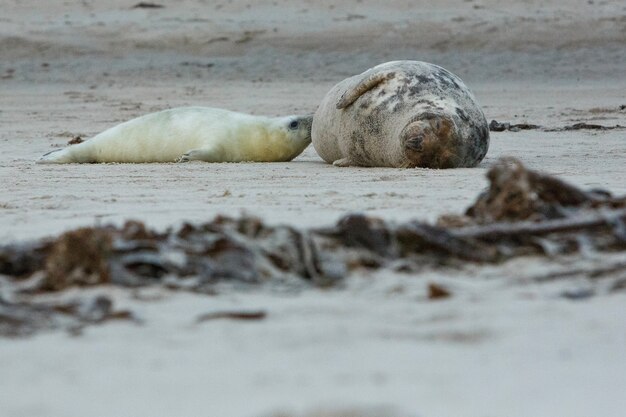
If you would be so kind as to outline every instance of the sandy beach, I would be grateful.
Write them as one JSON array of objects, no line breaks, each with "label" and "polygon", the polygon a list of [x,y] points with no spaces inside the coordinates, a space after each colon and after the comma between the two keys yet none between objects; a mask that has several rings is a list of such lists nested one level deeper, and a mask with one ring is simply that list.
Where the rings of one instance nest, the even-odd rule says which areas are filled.
[{"label": "sandy beach", "polygon": [[[626,101],[626,6],[622,1],[446,0],[432,4],[420,1],[256,1],[158,1],[160,8],[133,7],[134,1],[4,1],[0,23],[0,237],[4,244],[42,238],[75,228],[137,219],[160,231],[187,222],[205,222],[220,214],[257,216],[269,224],[288,224],[299,228],[327,226],[351,211],[395,221],[414,219],[433,222],[444,213],[462,213],[486,186],[485,172],[502,156],[515,156],[530,168],[554,175],[579,187],[606,189],[617,195],[626,195],[626,127]],[[99,286],[62,295],[106,294],[141,318],[141,324],[117,322],[87,328],[79,337],[57,330],[26,338],[0,339],[0,417],[179,416],[261,417],[266,416],[477,416],[622,416],[626,407],[626,292],[609,292],[606,281],[591,279],[583,272],[603,263],[625,264],[626,252],[610,254],[591,253],[554,259],[527,257],[492,266],[428,270],[416,275],[387,271],[354,273],[341,287],[323,290],[304,286],[296,289],[218,287],[212,296],[150,288],[136,291]],[[324,163],[311,147],[289,163],[35,165],[36,158],[78,136],[86,138],[131,118],[173,106],[202,105],[271,116],[313,113],[326,92],[337,82],[377,64],[401,58],[435,62],[460,76],[473,91],[489,121],[539,124],[547,129],[492,132],[490,151],[478,168],[445,170],[336,167]],[[254,322],[219,320],[196,324],[198,315],[227,309],[264,310],[268,317]],[[433,282],[448,286],[454,296],[435,303],[426,297],[427,284]],[[563,291],[590,289],[594,296],[580,300],[563,298]],[[606,130],[558,130],[582,122],[612,127]],[[558,270],[582,270],[568,279],[540,280]],[[623,267],[615,277],[626,278]]]}]

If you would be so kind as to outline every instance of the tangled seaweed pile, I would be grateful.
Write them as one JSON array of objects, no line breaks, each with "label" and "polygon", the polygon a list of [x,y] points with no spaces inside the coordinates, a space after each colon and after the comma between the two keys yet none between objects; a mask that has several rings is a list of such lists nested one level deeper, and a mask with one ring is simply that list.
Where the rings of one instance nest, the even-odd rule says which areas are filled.
[{"label": "tangled seaweed pile", "polygon": [[[332,286],[358,268],[391,268],[415,272],[427,266],[460,265],[465,262],[492,263],[530,254],[553,256],[592,248],[597,251],[626,250],[626,198],[615,198],[605,191],[583,191],[556,178],[526,169],[518,160],[506,158],[497,162],[487,173],[491,185],[462,216],[442,216],[436,226],[414,221],[396,224],[358,214],[347,215],[333,227],[303,230],[288,226],[269,226],[255,218],[236,219],[220,217],[201,225],[184,224],[179,230],[160,233],[147,229],[141,222],[130,221],[120,228],[110,226],[83,228],[67,232],[56,238],[27,244],[0,247],[0,275],[7,276],[8,283],[21,283],[20,294],[30,295],[103,284],[131,287],[159,284],[172,288],[208,292],[216,282],[226,281],[253,284],[268,282],[307,282],[317,286]],[[44,310],[49,317],[55,313],[70,315],[80,322],[89,321],[88,309],[10,303],[0,298],[0,334],[11,334],[26,315],[10,313],[31,307],[33,316]],[[99,309],[98,320],[130,316],[116,313],[109,304],[106,309]]]}]

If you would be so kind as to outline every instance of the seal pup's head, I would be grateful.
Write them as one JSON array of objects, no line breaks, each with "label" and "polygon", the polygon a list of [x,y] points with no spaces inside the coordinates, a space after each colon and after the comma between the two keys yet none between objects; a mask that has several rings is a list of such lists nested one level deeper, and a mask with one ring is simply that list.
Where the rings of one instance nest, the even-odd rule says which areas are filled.
[{"label": "seal pup's head", "polygon": [[289,160],[294,158],[298,155],[303,152],[306,147],[311,143],[311,130],[313,118],[313,115],[293,115],[280,118],[279,124],[282,131],[284,131],[290,150]]}]

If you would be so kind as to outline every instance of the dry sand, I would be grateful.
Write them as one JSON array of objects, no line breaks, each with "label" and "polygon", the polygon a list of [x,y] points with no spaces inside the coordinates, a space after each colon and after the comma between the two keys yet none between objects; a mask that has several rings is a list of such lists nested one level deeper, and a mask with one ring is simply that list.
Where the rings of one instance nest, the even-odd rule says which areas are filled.
[{"label": "dry sand", "polygon": [[[0,16],[0,238],[5,242],[42,237],[75,227],[137,218],[158,229],[188,221],[206,221],[216,214],[250,213],[271,222],[311,226],[328,225],[350,210],[395,219],[434,220],[439,214],[462,211],[486,185],[485,170],[501,155],[515,155],[530,167],[552,173],[585,188],[602,188],[626,195],[626,130],[492,133],[491,150],[479,168],[451,170],[337,168],[324,164],[311,147],[292,163],[258,164],[34,165],[35,158],[77,136],[87,137],[120,122],[151,111],[186,105],[206,105],[259,114],[312,113],[327,90],[339,80],[381,62],[396,59],[419,59],[443,65],[464,79],[483,106],[488,119],[559,127],[579,122],[626,126],[626,6],[621,1],[447,0],[439,2],[391,1],[163,1],[164,9],[132,9],[133,1],[79,2],[3,1]],[[625,255],[591,256],[556,260],[522,259],[496,267],[430,272],[415,276],[386,273],[354,275],[341,290],[280,293],[268,288],[236,291],[226,288],[213,297],[152,291],[153,302],[138,301],[126,292],[110,288],[98,289],[141,314],[145,325],[112,324],[90,329],[78,339],[61,333],[0,342],[0,416],[263,416],[282,410],[297,413],[320,407],[366,407],[386,404],[414,416],[622,416],[626,407],[626,302],[623,292],[609,295],[601,283],[580,277],[540,284],[534,279],[561,269],[624,261]],[[216,322],[193,325],[196,315],[226,308],[264,308],[269,318],[256,323]],[[449,284],[455,296],[435,304],[424,297],[428,281]],[[558,297],[565,289],[591,288],[600,295],[577,303]]]}]

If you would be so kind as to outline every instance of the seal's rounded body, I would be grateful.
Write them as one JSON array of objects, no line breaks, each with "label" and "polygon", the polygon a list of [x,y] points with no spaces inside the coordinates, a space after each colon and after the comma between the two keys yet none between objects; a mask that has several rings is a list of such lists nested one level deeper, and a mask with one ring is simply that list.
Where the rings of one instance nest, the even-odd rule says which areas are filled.
[{"label": "seal's rounded body", "polygon": [[38,163],[90,163],[107,162],[132,163],[189,161],[196,160],[211,162],[239,162],[243,161],[272,162],[289,161],[302,152],[310,142],[311,116],[291,116],[274,118],[244,114],[221,109],[205,107],[186,107],[166,110],[150,114],[125,122],[107,130],[82,143],[48,153],[39,159]]},{"label": "seal's rounded body", "polygon": [[468,167],[476,166],[486,155],[489,144],[489,129],[484,115],[470,91],[458,77],[439,66],[419,61],[394,61],[379,65],[339,83],[328,92],[314,116],[312,130],[312,142],[319,155],[327,162],[339,166],[423,167],[437,168]]}]

